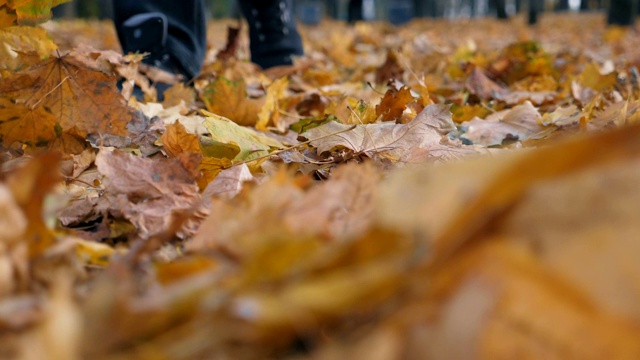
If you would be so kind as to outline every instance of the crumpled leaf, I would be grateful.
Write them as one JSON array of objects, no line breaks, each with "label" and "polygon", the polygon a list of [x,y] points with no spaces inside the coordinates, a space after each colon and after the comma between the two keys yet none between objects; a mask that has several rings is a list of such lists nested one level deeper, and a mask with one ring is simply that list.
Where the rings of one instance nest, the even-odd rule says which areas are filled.
[{"label": "crumpled leaf", "polygon": [[106,194],[105,202],[99,205],[102,210],[110,212],[117,216],[119,213],[137,227],[141,233],[148,235],[160,233],[169,227],[171,217],[174,212],[192,209],[199,203],[200,197],[195,180],[177,159],[153,159],[137,157],[117,150],[109,151],[103,149],[98,154],[95,161],[98,171],[106,177],[104,182]]},{"label": "crumpled leaf", "polygon": [[86,67],[71,54],[44,61],[3,80],[0,86],[0,134],[5,145],[17,141],[35,144],[49,141],[61,136],[63,132],[76,136],[85,137],[89,134],[95,133],[122,136],[129,134],[126,126],[134,115],[117,91],[115,84],[115,79],[103,73]]},{"label": "crumpled leaf", "polygon": [[362,153],[370,157],[381,157],[396,161],[401,161],[409,159],[413,152],[426,150],[439,144],[444,135],[455,129],[448,105],[429,105],[408,124],[393,124],[389,123],[358,125],[346,125],[335,122],[331,122],[309,130],[300,135],[310,140],[310,144],[318,149],[319,153],[330,151],[337,147],[343,147],[358,153]]},{"label": "crumpled leaf", "polygon": [[377,117],[381,117],[382,121],[395,121],[401,116],[409,103],[415,100],[410,90],[406,85],[397,90],[394,86],[390,86],[380,102],[375,108]]},{"label": "crumpled leaf", "polygon": [[486,146],[490,146],[501,145],[504,140],[509,139],[525,140],[527,138],[540,136],[554,130],[551,128],[546,128],[540,125],[540,121],[541,117],[538,110],[528,101],[523,104],[516,106],[501,117],[489,117],[485,119],[476,118],[463,124],[467,131],[460,137],[470,141],[475,144]]},{"label": "crumpled leaf", "polygon": [[198,154],[201,153],[200,143],[198,136],[188,132],[178,119],[174,124],[167,125],[165,132],[162,136],[161,139],[164,148],[170,156],[177,157],[183,153],[194,153]]},{"label": "crumpled leaf", "polygon": [[470,93],[475,95],[482,100],[486,100],[499,97],[507,91],[501,87],[487,76],[483,70],[477,67],[474,67],[466,83],[466,86]]}]

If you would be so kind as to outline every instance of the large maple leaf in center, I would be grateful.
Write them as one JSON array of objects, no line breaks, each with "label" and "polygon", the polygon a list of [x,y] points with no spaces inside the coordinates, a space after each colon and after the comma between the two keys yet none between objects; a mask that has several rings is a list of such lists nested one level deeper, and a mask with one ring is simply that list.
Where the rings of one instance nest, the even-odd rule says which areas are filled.
[{"label": "large maple leaf in center", "polygon": [[81,59],[72,55],[51,58],[4,79],[0,84],[0,135],[5,146],[16,141],[33,144],[45,143],[65,133],[83,138],[92,133],[119,135],[123,136],[128,134],[126,126],[132,117],[132,111],[117,90],[114,78],[85,64]]}]

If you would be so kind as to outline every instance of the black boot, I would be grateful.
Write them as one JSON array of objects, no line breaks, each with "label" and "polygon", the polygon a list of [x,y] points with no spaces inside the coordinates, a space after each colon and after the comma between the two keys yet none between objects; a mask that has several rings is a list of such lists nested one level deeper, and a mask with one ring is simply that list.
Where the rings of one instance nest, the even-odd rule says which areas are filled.
[{"label": "black boot", "polygon": [[164,0],[144,1],[114,0],[114,21],[119,39],[124,53],[133,52],[146,52],[150,54],[142,61],[169,72],[182,75],[189,79],[195,77],[200,71],[203,62],[206,49],[206,24],[205,9],[203,0]]},{"label": "black boot", "polygon": [[249,34],[251,58],[253,62],[265,69],[276,66],[285,65],[292,65],[292,56],[299,56],[303,54],[302,40],[298,32],[293,14],[292,0],[240,0],[240,5],[249,25]]}]

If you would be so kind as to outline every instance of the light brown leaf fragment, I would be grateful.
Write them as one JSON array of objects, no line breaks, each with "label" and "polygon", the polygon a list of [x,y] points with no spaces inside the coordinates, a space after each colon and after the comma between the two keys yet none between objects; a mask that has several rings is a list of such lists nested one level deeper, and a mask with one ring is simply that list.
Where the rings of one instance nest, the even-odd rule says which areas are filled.
[{"label": "light brown leaf fragment", "polygon": [[507,91],[489,78],[481,68],[475,67],[474,68],[466,83],[466,87],[470,92],[470,93],[475,95],[482,100],[488,100],[494,98],[499,98],[499,96],[503,94]]},{"label": "light brown leaf fragment", "polygon": [[221,171],[215,178],[215,179],[208,184],[202,194],[203,198],[218,197],[226,199],[230,199],[236,196],[241,190],[245,182],[253,181],[254,178],[246,164],[240,164],[242,165],[232,167]]},{"label": "light brown leaf fragment", "polygon": [[541,136],[549,131],[553,131],[555,128],[546,128],[539,124],[541,117],[537,109],[528,101],[513,108],[504,115],[504,117],[496,119],[480,119],[476,118],[463,124],[467,131],[460,137],[469,140],[475,144],[487,146],[501,145],[505,139],[511,139],[524,140],[528,138]]}]

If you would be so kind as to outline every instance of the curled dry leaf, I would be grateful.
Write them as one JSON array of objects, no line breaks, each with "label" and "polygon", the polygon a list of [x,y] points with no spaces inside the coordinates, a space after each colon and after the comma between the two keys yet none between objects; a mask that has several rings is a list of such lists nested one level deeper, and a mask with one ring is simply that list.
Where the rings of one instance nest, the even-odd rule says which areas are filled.
[{"label": "curled dry leaf", "polygon": [[177,159],[153,159],[137,157],[118,151],[101,150],[98,154],[95,162],[99,172],[105,176],[105,197],[98,205],[98,209],[111,213],[116,216],[120,215],[132,223],[142,234],[149,235],[161,232],[169,225],[173,211],[193,209],[199,204],[200,198],[195,180]]},{"label": "curled dry leaf", "polygon": [[485,119],[476,118],[470,121],[464,123],[465,132],[461,137],[470,141],[475,144],[486,146],[501,145],[504,140],[511,139],[524,140],[529,138],[541,137],[556,129],[552,127],[545,127],[540,124],[541,117],[538,111],[529,101],[515,107],[510,110],[500,118],[496,116]]}]

